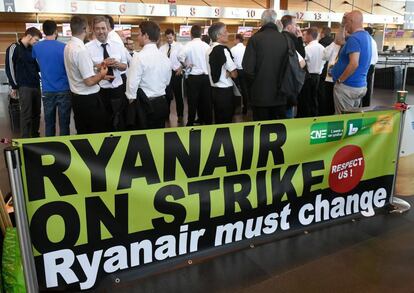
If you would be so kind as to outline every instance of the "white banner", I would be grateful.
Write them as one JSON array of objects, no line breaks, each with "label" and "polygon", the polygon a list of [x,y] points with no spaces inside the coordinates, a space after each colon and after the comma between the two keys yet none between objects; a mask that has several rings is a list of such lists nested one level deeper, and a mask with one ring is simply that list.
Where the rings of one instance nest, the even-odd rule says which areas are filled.
[{"label": "white banner", "polygon": [[[54,13],[77,14],[101,14],[133,16],[170,16],[172,12],[169,4],[154,4],[115,2],[85,1],[66,0],[20,0],[15,2],[15,12],[36,13]],[[217,7],[190,5],[174,5],[173,11],[175,16],[180,17],[214,18],[255,20],[259,20],[264,9],[260,9],[233,7]],[[284,15],[292,15],[303,21],[308,21],[329,22],[327,21],[340,22],[344,13],[313,12],[311,11],[293,11],[281,10],[277,12],[279,20]],[[404,24],[404,16],[388,15],[378,15],[364,14],[364,23],[373,23]],[[0,11],[7,12],[5,8],[4,2],[0,2]]]},{"label": "white banner", "polygon": [[403,135],[399,157],[399,163],[398,167],[396,184],[395,195],[405,196],[409,196],[414,195],[414,106],[410,106],[405,115],[405,122],[403,128]]}]

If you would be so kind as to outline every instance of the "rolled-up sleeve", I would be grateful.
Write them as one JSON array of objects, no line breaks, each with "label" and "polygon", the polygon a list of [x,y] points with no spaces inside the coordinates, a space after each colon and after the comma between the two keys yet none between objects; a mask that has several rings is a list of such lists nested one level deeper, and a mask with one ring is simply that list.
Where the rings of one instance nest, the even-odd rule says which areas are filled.
[{"label": "rolled-up sleeve", "polygon": [[136,95],[141,81],[143,72],[144,70],[144,65],[141,61],[138,54],[135,54],[133,57],[129,68],[127,74],[126,95],[128,99],[136,99]]},{"label": "rolled-up sleeve", "polygon": [[81,75],[84,80],[89,78],[95,75],[93,62],[90,56],[88,51],[86,49],[78,52],[75,61],[76,59],[78,63],[78,67]]},{"label": "rolled-up sleeve", "polygon": [[230,72],[231,72],[237,69],[237,67],[235,63],[231,57],[231,56],[228,50],[224,50],[224,51],[226,58],[225,69]]},{"label": "rolled-up sleeve", "polygon": [[178,61],[183,64],[185,64],[187,56],[188,46],[189,45],[186,45],[182,47],[177,56]]}]

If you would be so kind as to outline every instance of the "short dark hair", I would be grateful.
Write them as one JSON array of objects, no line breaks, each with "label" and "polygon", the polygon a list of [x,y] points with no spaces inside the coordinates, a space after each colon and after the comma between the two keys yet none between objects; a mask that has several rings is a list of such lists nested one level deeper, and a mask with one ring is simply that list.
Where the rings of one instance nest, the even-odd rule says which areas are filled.
[{"label": "short dark hair", "polygon": [[175,35],[175,34],[174,30],[173,30],[169,28],[167,30],[166,28],[164,35],[165,33],[165,36],[172,34],[174,37]]},{"label": "short dark hair", "polygon": [[42,39],[42,33],[38,29],[34,27],[31,27],[26,30],[24,35],[26,36],[29,35],[33,37],[37,36],[40,39]]},{"label": "short dark hair", "polygon": [[201,38],[201,40],[209,45],[211,41],[210,37],[207,35],[202,35]]},{"label": "short dark hair", "polygon": [[114,23],[114,18],[113,20],[112,16],[108,15],[104,15],[104,17],[108,20],[110,28],[113,30],[115,26]]},{"label": "short dark hair", "polygon": [[213,42],[216,42],[218,39],[220,32],[225,26],[225,24],[221,22],[218,22],[214,23],[209,27],[208,32],[209,36]]},{"label": "short dark hair", "polygon": [[200,38],[202,33],[202,29],[201,26],[197,25],[193,25],[191,28],[191,36],[194,38]]},{"label": "short dark hair", "polygon": [[283,26],[283,28],[286,28],[287,26],[292,24],[294,19],[295,19],[295,17],[290,15],[285,15],[281,18],[281,22]]},{"label": "short dark hair", "polygon": [[57,30],[57,25],[55,21],[51,20],[46,20],[43,24],[42,26],[44,34],[47,36],[50,36],[54,34]]},{"label": "short dark hair", "polygon": [[152,42],[158,42],[158,41],[160,37],[160,28],[157,23],[156,23],[152,21],[144,21],[139,24],[139,28],[140,28],[142,34],[147,34],[149,38]]},{"label": "short dark hair", "polygon": [[325,37],[330,37],[331,35],[331,28],[327,27],[323,27],[321,32],[323,33]]},{"label": "short dark hair", "polygon": [[239,40],[242,44],[244,41],[244,36],[241,34],[236,34],[235,39]]},{"label": "short dark hair", "polygon": [[72,17],[70,21],[70,25],[71,31],[73,35],[79,35],[83,33],[86,29],[88,25],[87,20],[84,18],[76,15]]},{"label": "short dark hair", "polygon": [[365,27],[364,30],[369,33],[369,35],[373,36],[374,34],[373,29],[370,27]]},{"label": "short dark hair", "polygon": [[317,39],[318,35],[318,28],[316,27],[311,27],[307,29],[306,32],[306,33],[310,35],[314,40]]}]

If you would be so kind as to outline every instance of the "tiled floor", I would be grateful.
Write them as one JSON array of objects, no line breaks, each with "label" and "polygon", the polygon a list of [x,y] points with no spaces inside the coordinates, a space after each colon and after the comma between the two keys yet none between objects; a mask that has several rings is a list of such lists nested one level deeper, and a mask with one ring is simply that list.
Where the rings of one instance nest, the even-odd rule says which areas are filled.
[{"label": "tiled floor", "polygon": [[[402,215],[390,214],[382,214],[371,218],[351,221],[317,230],[253,248],[227,254],[196,264],[172,271],[145,278],[132,282],[122,282],[117,287],[110,281],[104,283],[96,291],[111,292],[175,292],[179,293],[188,292],[305,292],[414,292],[414,211]],[[3,97],[0,102],[0,137],[14,137],[10,130],[7,112],[7,100]],[[391,106],[395,100],[395,93],[384,90],[375,90],[374,106]],[[6,170],[1,157],[0,166],[0,188],[5,191],[9,190]],[[414,104],[414,95],[409,95],[408,104]],[[239,115],[236,121],[240,121],[244,118]],[[414,198],[407,199],[414,205]],[[176,126],[174,117],[171,125]],[[408,88],[412,93],[414,88]]]}]

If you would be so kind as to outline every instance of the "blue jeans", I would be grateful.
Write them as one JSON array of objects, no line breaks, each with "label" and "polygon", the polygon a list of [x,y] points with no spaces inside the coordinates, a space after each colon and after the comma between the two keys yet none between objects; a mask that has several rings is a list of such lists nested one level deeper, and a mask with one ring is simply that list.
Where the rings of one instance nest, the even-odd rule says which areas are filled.
[{"label": "blue jeans", "polygon": [[69,129],[71,110],[71,99],[70,92],[54,92],[56,93],[49,92],[45,92],[42,97],[43,101],[45,120],[45,136],[56,136],[56,109],[58,110],[59,122],[60,135],[70,135],[70,127]]},{"label": "blue jeans", "polygon": [[286,118],[289,119],[294,118],[293,107],[294,106],[287,106],[286,113]]}]

